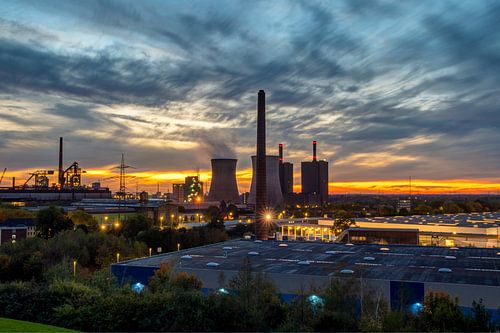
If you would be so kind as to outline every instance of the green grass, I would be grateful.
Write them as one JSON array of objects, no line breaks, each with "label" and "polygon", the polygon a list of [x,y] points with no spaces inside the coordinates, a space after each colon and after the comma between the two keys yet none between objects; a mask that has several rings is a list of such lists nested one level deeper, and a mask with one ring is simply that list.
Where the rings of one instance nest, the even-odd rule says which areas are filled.
[{"label": "green grass", "polygon": [[72,330],[67,329],[53,326],[41,324],[24,321],[10,319],[4,318],[0,318],[0,332],[77,332]]}]

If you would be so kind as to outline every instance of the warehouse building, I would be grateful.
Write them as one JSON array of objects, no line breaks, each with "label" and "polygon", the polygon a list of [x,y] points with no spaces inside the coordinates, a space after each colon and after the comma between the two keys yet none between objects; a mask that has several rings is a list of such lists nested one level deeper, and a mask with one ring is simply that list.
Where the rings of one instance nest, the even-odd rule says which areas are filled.
[{"label": "warehouse building", "polygon": [[[486,247],[500,247],[500,212],[487,212],[485,213],[470,213],[434,215],[425,215],[382,217],[371,217],[355,219],[356,227],[367,229],[371,228],[384,229],[400,229],[413,230],[417,229],[419,232],[419,244],[425,246],[463,246]],[[317,223],[322,224],[321,220]]]},{"label": "warehouse building", "polygon": [[[356,279],[364,287],[370,288],[380,294],[392,308],[411,307],[422,304],[425,294],[431,291],[442,292],[458,298],[460,306],[466,311],[470,309],[473,301],[482,299],[485,307],[497,316],[497,308],[500,303],[500,251],[493,249],[430,247],[362,244],[363,245],[310,242],[278,242],[268,241],[234,240],[170,253],[112,264],[111,270],[120,283],[142,284],[146,285],[156,269],[164,262],[174,263],[177,270],[193,274],[201,280],[205,291],[221,289],[220,277],[225,276],[227,281],[244,268],[244,262],[246,258],[250,259],[254,271],[265,273],[274,283],[284,299],[289,299],[304,291],[310,293],[327,285],[332,278],[347,279]],[[404,304],[401,297],[405,293]]]},{"label": "warehouse building", "polygon": [[16,242],[24,239],[29,238],[35,237],[35,221],[32,219],[26,218],[24,219],[8,219],[0,223],[0,245],[11,242]]}]

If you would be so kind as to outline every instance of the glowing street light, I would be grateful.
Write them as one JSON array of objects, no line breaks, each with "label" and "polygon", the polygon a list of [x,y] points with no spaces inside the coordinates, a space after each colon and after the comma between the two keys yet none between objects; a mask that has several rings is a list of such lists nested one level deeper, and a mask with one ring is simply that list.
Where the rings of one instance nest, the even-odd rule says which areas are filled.
[{"label": "glowing street light", "polygon": [[77,260],[73,260],[73,275],[75,279],[76,276],[76,270],[77,264]]}]

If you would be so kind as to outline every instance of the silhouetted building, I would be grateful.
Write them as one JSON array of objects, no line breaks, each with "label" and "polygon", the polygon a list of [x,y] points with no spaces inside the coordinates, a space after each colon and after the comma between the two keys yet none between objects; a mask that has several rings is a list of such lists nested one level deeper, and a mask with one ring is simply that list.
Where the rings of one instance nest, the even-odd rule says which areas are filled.
[{"label": "silhouetted building", "polygon": [[289,193],[293,193],[293,164],[289,162],[284,162],[283,155],[283,144],[279,144],[279,174],[281,190],[284,198]]},{"label": "silhouetted building", "polygon": [[309,162],[301,162],[301,169],[302,193],[308,196],[307,200],[309,204],[322,204],[328,201],[328,181],[329,177],[328,172],[328,162],[324,161],[318,161],[316,155],[316,141],[313,141],[313,160]]},{"label": "silhouetted building", "polygon": [[173,199],[179,202],[184,202],[184,184],[180,183],[176,183],[178,184],[173,184]]}]

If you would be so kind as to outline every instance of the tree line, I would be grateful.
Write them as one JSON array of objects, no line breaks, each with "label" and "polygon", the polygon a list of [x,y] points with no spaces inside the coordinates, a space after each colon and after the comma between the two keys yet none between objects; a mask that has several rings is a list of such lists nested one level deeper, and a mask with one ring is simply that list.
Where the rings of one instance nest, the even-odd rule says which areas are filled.
[{"label": "tree line", "polygon": [[281,299],[275,286],[264,274],[254,272],[250,261],[246,260],[241,271],[227,282],[222,272],[219,281],[219,288],[208,292],[202,292],[202,283],[196,277],[177,270],[175,264],[169,263],[162,265],[151,279],[148,287],[139,289],[127,284],[120,287],[106,269],[96,271],[91,274],[73,276],[69,265],[62,263],[45,272],[40,281],[8,282],[0,283],[0,316],[55,325],[83,331],[302,331],[364,331],[368,332],[421,331],[493,331],[500,327],[495,327],[481,301],[474,302],[472,314],[466,316],[461,312],[456,300],[445,294],[428,293],[421,307],[416,313],[406,309],[391,312],[383,299],[374,291],[365,290],[362,308],[359,302],[359,283],[354,280],[333,278],[323,289],[306,292],[299,290],[296,297],[288,303]]}]

